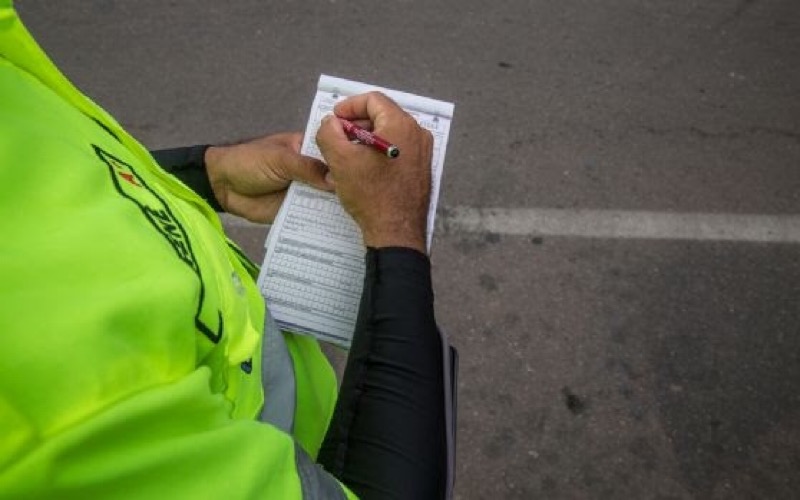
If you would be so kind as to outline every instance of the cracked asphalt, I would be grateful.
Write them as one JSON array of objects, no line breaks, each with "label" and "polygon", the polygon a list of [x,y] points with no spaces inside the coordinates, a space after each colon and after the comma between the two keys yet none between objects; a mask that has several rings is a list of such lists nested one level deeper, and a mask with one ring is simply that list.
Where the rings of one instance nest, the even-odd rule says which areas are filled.
[{"label": "cracked asphalt", "polygon": [[[151,148],[232,140],[276,131],[303,130],[318,74],[326,73],[449,100],[456,105],[440,200],[443,215],[448,207],[650,211],[655,212],[796,215],[800,204],[800,4],[791,0],[649,1],[416,1],[223,2],[27,0],[17,6],[32,32],[68,76]],[[795,498],[800,490],[800,252],[795,244],[503,234],[499,232],[446,230],[435,235],[432,255],[438,320],[461,353],[457,498],[652,499]],[[230,233],[259,261],[266,227],[231,225]]]}]

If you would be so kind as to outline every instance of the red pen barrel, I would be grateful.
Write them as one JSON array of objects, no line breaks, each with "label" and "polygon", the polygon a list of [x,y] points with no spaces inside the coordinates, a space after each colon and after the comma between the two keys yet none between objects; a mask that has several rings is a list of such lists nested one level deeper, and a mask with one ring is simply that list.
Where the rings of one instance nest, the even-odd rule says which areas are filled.
[{"label": "red pen barrel", "polygon": [[387,156],[391,158],[396,158],[399,154],[399,149],[391,143],[369,131],[364,129],[345,119],[340,119],[344,130],[348,137],[357,140],[363,144],[373,147]]}]

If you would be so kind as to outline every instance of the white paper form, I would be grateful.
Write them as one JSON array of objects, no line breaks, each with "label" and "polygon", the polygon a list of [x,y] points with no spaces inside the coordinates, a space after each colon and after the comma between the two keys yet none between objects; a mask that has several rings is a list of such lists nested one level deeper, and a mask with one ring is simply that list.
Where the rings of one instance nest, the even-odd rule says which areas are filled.
[{"label": "white paper form", "polygon": [[[334,194],[324,192],[295,181],[290,187],[265,243],[266,252],[258,283],[270,311],[281,329],[315,336],[320,339],[348,348],[354,331],[364,278],[364,249],[359,228],[342,207]],[[332,112],[335,103],[349,96],[377,90],[389,96],[433,134],[432,185],[428,219],[427,248],[430,249],[446,148],[454,106],[450,103],[321,74],[300,152],[321,159],[315,140],[322,117]]]}]

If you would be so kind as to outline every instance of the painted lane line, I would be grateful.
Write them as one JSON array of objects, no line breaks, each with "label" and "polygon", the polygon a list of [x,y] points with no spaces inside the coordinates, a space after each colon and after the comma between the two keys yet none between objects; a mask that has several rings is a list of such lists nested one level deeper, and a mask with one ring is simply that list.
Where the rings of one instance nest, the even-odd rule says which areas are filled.
[{"label": "painted lane line", "polygon": [[679,213],[640,211],[594,210],[528,209],[453,207],[443,210],[438,216],[436,233],[460,233],[489,232],[504,235],[539,235],[602,238],[686,240],[710,240],[764,242],[800,242],[800,215],[746,215],[699,213]]}]

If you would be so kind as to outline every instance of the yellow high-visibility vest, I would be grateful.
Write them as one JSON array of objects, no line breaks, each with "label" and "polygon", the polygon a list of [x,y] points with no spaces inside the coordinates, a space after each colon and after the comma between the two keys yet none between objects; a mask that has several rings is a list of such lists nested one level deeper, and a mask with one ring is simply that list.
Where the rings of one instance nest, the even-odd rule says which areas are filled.
[{"label": "yellow high-visibility vest", "polygon": [[49,60],[23,26],[9,0],[0,0],[0,498],[296,498],[302,491],[297,465],[298,449],[315,458],[337,399],[335,376],[314,339],[283,334],[293,367],[296,405],[292,428],[287,433],[257,420],[264,400],[261,376],[261,342],[266,311],[254,279],[257,270],[224,235],[217,215],[198,195],[158,167],[146,149],[120,127],[114,119],[75,88]]}]

